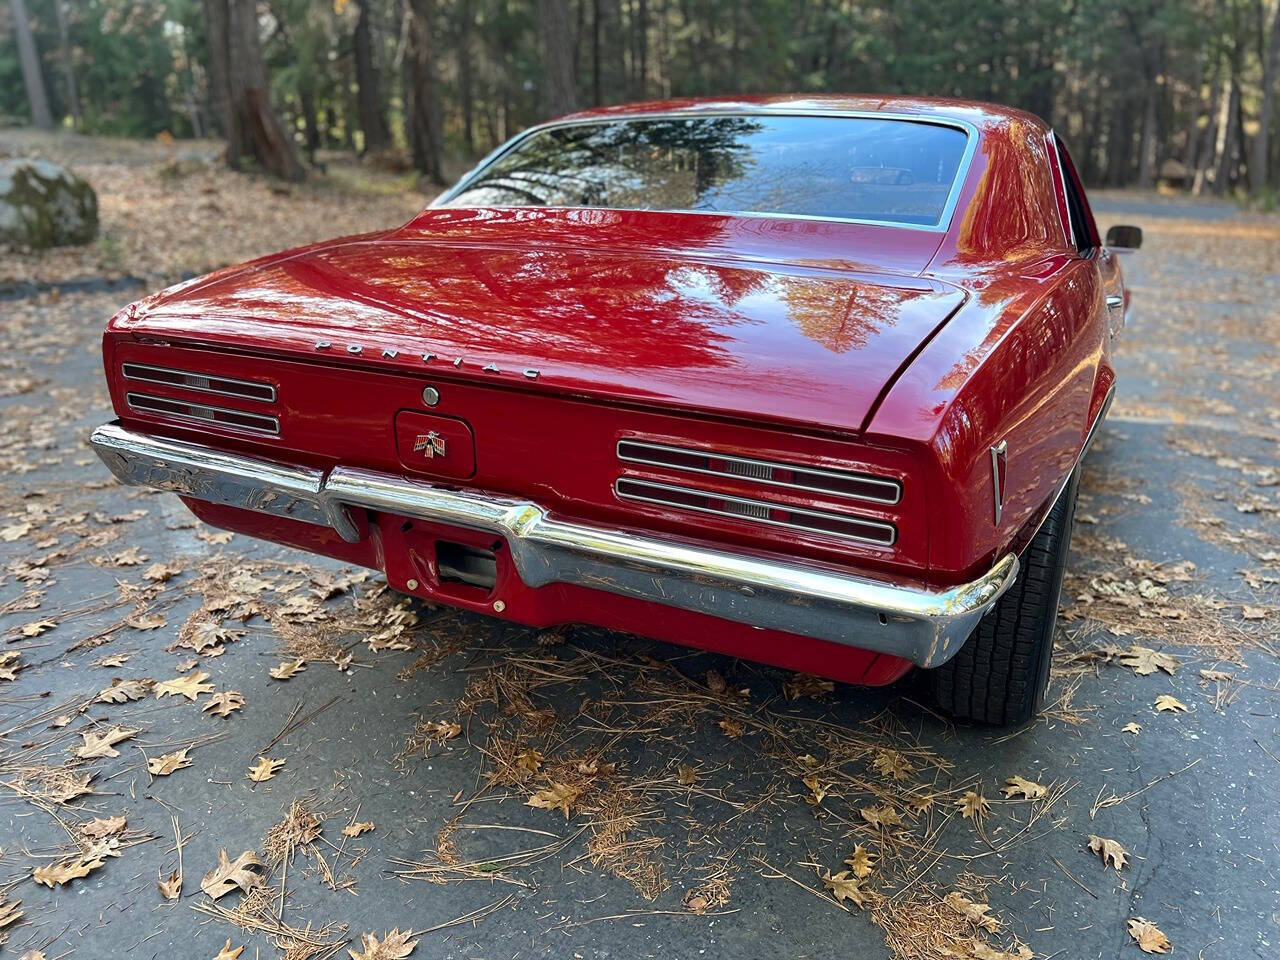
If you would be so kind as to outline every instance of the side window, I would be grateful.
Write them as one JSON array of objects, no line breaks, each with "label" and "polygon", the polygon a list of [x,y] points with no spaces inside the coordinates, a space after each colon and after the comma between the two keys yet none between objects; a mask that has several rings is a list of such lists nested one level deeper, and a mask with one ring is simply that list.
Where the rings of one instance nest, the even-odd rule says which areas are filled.
[{"label": "side window", "polygon": [[1059,164],[1062,174],[1069,219],[1069,226],[1073,245],[1082,256],[1087,256],[1093,251],[1095,244],[1092,218],[1078,182],[1074,166],[1061,139],[1055,136],[1055,143],[1059,156]]}]

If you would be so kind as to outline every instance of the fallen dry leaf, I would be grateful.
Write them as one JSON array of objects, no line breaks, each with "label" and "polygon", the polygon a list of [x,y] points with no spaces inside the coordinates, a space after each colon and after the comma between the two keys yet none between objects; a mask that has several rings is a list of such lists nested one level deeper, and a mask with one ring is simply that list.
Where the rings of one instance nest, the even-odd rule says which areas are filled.
[{"label": "fallen dry leaf", "polygon": [[9,681],[13,681],[17,679],[17,674],[25,665],[19,663],[20,655],[19,651],[13,650],[0,653],[0,680]]},{"label": "fallen dry leaf", "polygon": [[961,798],[954,802],[961,810],[963,818],[973,820],[979,824],[990,812],[989,804],[979,791],[969,790],[964,793]]},{"label": "fallen dry leaf", "polygon": [[1167,936],[1149,921],[1141,917],[1136,917],[1128,919],[1128,932],[1142,951],[1146,953],[1167,953],[1171,951],[1172,946]]},{"label": "fallen dry leaf", "polygon": [[944,898],[945,903],[970,923],[990,933],[998,933],[1001,928],[1000,921],[994,917],[989,915],[990,908],[988,904],[973,902],[957,891],[953,891]]},{"label": "fallen dry leaf", "polygon": [[783,692],[787,700],[794,701],[803,697],[818,698],[834,691],[834,683],[829,680],[805,674],[798,674],[783,683]]},{"label": "fallen dry leaf", "polygon": [[718,724],[725,735],[732,739],[737,739],[742,737],[745,732],[745,728],[743,724],[733,719],[726,718],[719,721]]},{"label": "fallen dry leaf", "polygon": [[126,818],[122,816],[105,818],[96,818],[87,824],[81,826],[80,831],[83,835],[91,839],[100,839],[121,833],[126,828]]},{"label": "fallen dry leaf", "polygon": [[177,770],[186,768],[192,765],[188,755],[190,747],[182,749],[153,758],[148,759],[147,766],[150,773],[156,776],[168,776]]},{"label": "fallen dry leaf", "polygon": [[139,614],[126,619],[125,624],[133,628],[142,631],[153,630],[163,626],[166,622],[164,616],[159,614]]},{"label": "fallen dry leaf", "polygon": [[419,941],[409,939],[413,931],[409,930],[402,932],[394,928],[380,941],[371,933],[363,934],[361,938],[361,952],[357,953],[355,949],[347,949],[352,960],[402,960],[410,955]]},{"label": "fallen dry leaf", "polygon": [[1158,652],[1145,646],[1133,645],[1117,659],[1120,664],[1131,668],[1136,674],[1145,676],[1154,673],[1157,669],[1162,670],[1172,676],[1181,664],[1179,660],[1171,655]]},{"label": "fallen dry leaf", "polygon": [[161,583],[166,582],[183,571],[183,567],[176,565],[163,562],[157,562],[152,564],[143,571],[143,577],[148,580]]},{"label": "fallen dry leaf", "polygon": [[1044,799],[1048,794],[1048,789],[1037,782],[1030,781],[1016,775],[1006,779],[1006,785],[1001,788],[1006,798],[1010,798],[1020,795],[1023,799],[1034,800]]},{"label": "fallen dry leaf", "polygon": [[1128,851],[1118,842],[1112,839],[1104,838],[1094,835],[1089,835],[1088,849],[1101,857],[1105,867],[1109,861],[1118,874],[1127,864]]},{"label": "fallen dry leaf", "polygon": [[24,916],[24,911],[20,910],[20,901],[8,901],[4,895],[0,893],[0,930],[15,923]]},{"label": "fallen dry leaf", "polygon": [[1122,732],[1138,735],[1142,729],[1142,725],[1137,722],[1129,722],[1121,728]]},{"label": "fallen dry leaf", "polygon": [[820,805],[827,795],[826,789],[821,786],[816,776],[804,777],[802,781],[806,787],[810,790],[810,794],[805,797],[806,802],[815,806]]},{"label": "fallen dry leaf", "polygon": [[245,698],[239,691],[227,690],[213,694],[202,709],[203,712],[211,712],[220,717],[226,718],[233,712],[243,707],[245,703]]},{"label": "fallen dry leaf", "polygon": [[45,619],[26,624],[19,628],[22,636],[26,638],[32,638],[40,635],[57,626],[57,620]]},{"label": "fallen dry leaf", "polygon": [[200,695],[213,692],[214,686],[205,682],[210,678],[210,673],[203,671],[197,671],[191,674],[158,684],[154,688],[157,700],[169,695],[183,696],[192,701],[196,701]]},{"label": "fallen dry leaf", "polygon": [[109,687],[99,692],[94,702],[119,704],[144,698],[152,686],[152,680],[144,678],[144,679],[123,680],[115,682]]},{"label": "fallen dry leaf", "polygon": [[175,869],[168,878],[157,881],[157,888],[161,894],[166,899],[175,900],[180,898],[183,884],[183,876]]},{"label": "fallen dry leaf", "polygon": [[581,787],[560,783],[552,783],[550,787],[536,792],[526,801],[526,805],[541,809],[553,810],[558,809],[562,811],[566,820],[569,818],[572,805],[576,802],[582,791]]},{"label": "fallen dry leaf", "polygon": [[262,867],[262,863],[253,850],[246,850],[233,861],[230,860],[225,849],[220,847],[217,866],[206,874],[201,882],[201,890],[215,900],[234,889],[239,888],[246,893],[263,882],[262,876],[252,871],[256,867]]},{"label": "fallen dry leaf", "polygon": [[227,938],[224,947],[211,960],[238,960],[245,949],[243,945],[232,950],[230,938]]},{"label": "fallen dry leaf", "polygon": [[430,721],[423,726],[423,731],[428,741],[435,741],[442,742],[455,738],[461,734],[462,728],[460,724],[452,721]]},{"label": "fallen dry leaf", "polygon": [[343,827],[342,834],[347,837],[357,837],[364,833],[375,829],[375,824],[372,822],[355,822]]},{"label": "fallen dry leaf", "polygon": [[843,862],[850,867],[850,871],[859,879],[863,879],[870,875],[874,869],[876,857],[859,844],[855,846],[853,854]]},{"label": "fallen dry leaf", "polygon": [[879,750],[873,760],[873,768],[883,776],[887,776],[898,781],[906,781],[914,771],[914,766],[897,750]]},{"label": "fallen dry leaf", "polygon": [[900,826],[902,822],[900,816],[894,807],[886,803],[880,806],[869,808],[862,808],[859,812],[863,819],[874,827],[882,829],[894,826]]},{"label": "fallen dry leaf", "polygon": [[540,751],[533,749],[526,749],[517,757],[516,766],[531,773],[536,773],[540,770],[544,758]]},{"label": "fallen dry leaf", "polygon": [[287,762],[283,759],[269,759],[261,755],[246,776],[253,782],[264,782],[273,778],[278,770]]},{"label": "fallen dry leaf", "polygon": [[1188,707],[1175,697],[1168,694],[1161,694],[1156,699],[1154,705],[1157,712],[1165,711],[1172,712],[1188,712]]},{"label": "fallen dry leaf", "polygon": [[306,669],[306,664],[304,660],[299,658],[292,661],[285,661],[269,671],[269,675],[273,678],[279,680],[287,680]]},{"label": "fallen dry leaf", "polygon": [[678,781],[681,786],[691,786],[698,781],[699,775],[697,768],[687,764],[680,764],[677,770],[677,777]]},{"label": "fallen dry leaf", "polygon": [[32,875],[35,882],[48,886],[52,889],[55,885],[63,885],[68,883],[73,879],[86,877],[94,870],[104,866],[104,861],[100,859],[86,860],[82,858],[58,863],[35,868]]},{"label": "fallen dry leaf", "polygon": [[109,731],[101,732],[87,730],[80,732],[85,743],[75,750],[75,756],[84,759],[92,759],[106,757],[118,757],[120,752],[114,749],[114,745],[135,736],[140,730],[129,730],[115,725]]},{"label": "fallen dry leaf", "polygon": [[859,907],[864,906],[868,900],[868,893],[862,886],[861,880],[850,875],[850,871],[841,871],[833,875],[827,873],[821,877],[824,886],[838,903],[842,903],[846,899],[850,900]]}]

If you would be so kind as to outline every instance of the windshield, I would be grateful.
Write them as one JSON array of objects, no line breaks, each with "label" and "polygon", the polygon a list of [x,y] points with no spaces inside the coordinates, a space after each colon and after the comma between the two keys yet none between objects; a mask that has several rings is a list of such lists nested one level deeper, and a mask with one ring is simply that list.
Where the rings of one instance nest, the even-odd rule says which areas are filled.
[{"label": "windshield", "polygon": [[720,115],[611,120],[550,126],[526,137],[481,169],[449,198],[445,206],[539,206],[740,213],[861,220],[940,227],[969,135],[954,126],[894,119],[829,116]]}]

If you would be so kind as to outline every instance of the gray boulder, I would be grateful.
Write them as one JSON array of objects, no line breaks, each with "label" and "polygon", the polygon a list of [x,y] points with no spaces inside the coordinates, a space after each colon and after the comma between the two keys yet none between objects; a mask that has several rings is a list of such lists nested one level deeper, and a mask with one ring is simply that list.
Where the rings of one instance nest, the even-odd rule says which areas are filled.
[{"label": "gray boulder", "polygon": [[67,245],[82,245],[93,241],[98,229],[98,211],[96,194],[88,183],[64,167],[43,158],[0,158],[0,246],[36,249]]}]

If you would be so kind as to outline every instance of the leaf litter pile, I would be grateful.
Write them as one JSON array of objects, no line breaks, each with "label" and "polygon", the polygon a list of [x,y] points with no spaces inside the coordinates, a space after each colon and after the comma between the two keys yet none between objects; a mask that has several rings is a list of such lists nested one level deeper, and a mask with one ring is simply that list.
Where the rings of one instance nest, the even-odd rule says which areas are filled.
[{"label": "leaf litter pile", "polygon": [[[1276,491],[1242,466],[1251,489],[1241,534],[1222,522],[1187,525],[1251,556],[1245,600],[1215,592],[1191,563],[1154,561],[1107,532],[1113,517],[1152,508],[1140,480],[1093,465],[1086,479],[1048,717],[1028,730],[962,736],[918,708],[910,686],[889,701],[820,680],[578,628],[531,632],[398,597],[375,576],[206,529],[170,497],[116,486],[82,442],[109,406],[96,377],[96,327],[119,303],[97,295],[7,303],[0,336],[5,480],[0,494],[0,810],[14,835],[0,842],[0,947],[32,960],[74,951],[49,892],[83,889],[139,912],[189,911],[214,928],[200,956],[380,959],[437,954],[442,942],[477,939],[490,918],[515,912],[547,938],[587,936],[595,923],[732,925],[767,895],[829,923],[874,923],[891,956],[916,960],[1026,960],[1060,919],[1041,891],[1049,875],[1074,894],[1112,903],[1113,943],[1144,953],[1169,952],[1168,907],[1129,904],[1148,838],[1099,834],[1109,815],[1191,770],[1164,770],[1126,789],[1122,773],[1043,765],[1032,751],[1001,770],[974,760],[973,747],[1084,742],[1099,729],[1096,675],[1120,670],[1144,685],[1146,709],[1110,733],[1141,743],[1202,710],[1227,711],[1243,686],[1268,684],[1247,674],[1251,654],[1274,666],[1275,560],[1264,546]],[[1024,855],[1065,834],[1074,853],[1028,873]],[[385,927],[360,923],[368,898],[398,905]],[[35,364],[19,369],[12,358],[19,340]],[[849,716],[859,699],[888,705]],[[128,955],[149,955],[146,932]],[[1196,686],[1169,686],[1193,671]]]}]

